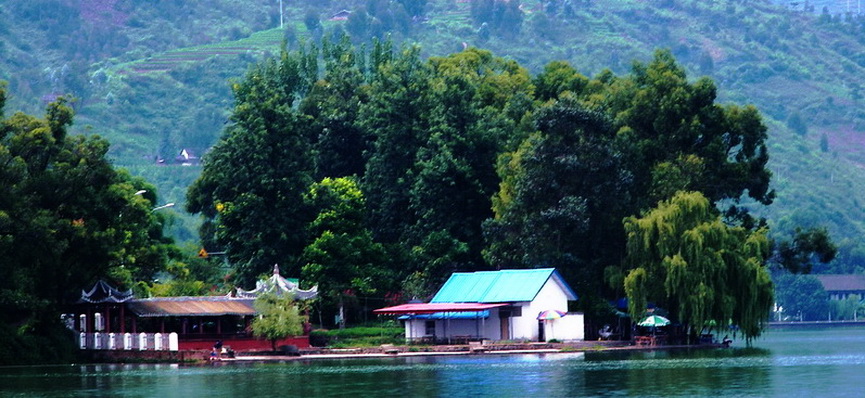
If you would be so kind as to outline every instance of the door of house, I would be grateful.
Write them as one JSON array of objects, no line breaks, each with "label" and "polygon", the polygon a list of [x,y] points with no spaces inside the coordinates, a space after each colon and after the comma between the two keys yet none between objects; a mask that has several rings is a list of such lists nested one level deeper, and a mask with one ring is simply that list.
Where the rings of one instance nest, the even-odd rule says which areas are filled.
[{"label": "door of house", "polygon": [[510,331],[510,317],[506,316],[500,316],[500,328],[501,340],[507,340],[511,338]]},{"label": "door of house", "polygon": [[539,339],[537,341],[542,342],[546,341],[545,336],[545,326],[544,321],[539,321],[538,324],[538,333]]}]

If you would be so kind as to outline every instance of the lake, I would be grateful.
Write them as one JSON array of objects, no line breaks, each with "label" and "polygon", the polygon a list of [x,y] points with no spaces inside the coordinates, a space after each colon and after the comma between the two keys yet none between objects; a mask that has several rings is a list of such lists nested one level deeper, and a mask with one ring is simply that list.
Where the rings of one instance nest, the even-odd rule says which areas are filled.
[{"label": "lake", "polygon": [[77,365],[0,368],[0,397],[268,397],[272,396],[359,397],[373,396],[432,397],[476,397],[669,396],[840,397],[865,396],[865,327],[788,330],[771,330],[750,349],[738,340],[731,349],[711,349],[561,353],[557,354],[448,356],[399,358],[292,361],[280,363],[250,363],[220,362],[194,366],[165,364],[123,365]]}]

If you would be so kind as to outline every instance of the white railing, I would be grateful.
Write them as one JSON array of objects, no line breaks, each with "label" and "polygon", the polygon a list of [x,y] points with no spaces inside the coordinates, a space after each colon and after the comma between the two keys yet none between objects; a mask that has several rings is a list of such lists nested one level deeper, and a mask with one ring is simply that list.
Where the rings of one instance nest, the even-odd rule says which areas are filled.
[{"label": "white railing", "polygon": [[79,335],[79,347],[82,349],[105,350],[176,351],[180,348],[177,333],[164,334],[160,333],[140,333],[136,335],[128,333],[121,334],[113,333],[89,333],[81,332]]}]

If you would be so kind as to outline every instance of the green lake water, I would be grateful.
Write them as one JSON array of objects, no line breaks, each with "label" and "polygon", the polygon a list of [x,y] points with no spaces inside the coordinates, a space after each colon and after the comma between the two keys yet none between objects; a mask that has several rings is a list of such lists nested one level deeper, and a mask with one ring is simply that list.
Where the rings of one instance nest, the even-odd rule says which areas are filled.
[{"label": "green lake water", "polygon": [[865,397],[865,327],[789,330],[771,330],[749,349],[739,340],[729,349],[665,350],[516,355],[492,355],[293,361],[278,363],[212,363],[196,366],[163,364],[155,365],[78,365],[0,368],[0,397],[355,397],[567,397],[596,396],[695,397]]}]

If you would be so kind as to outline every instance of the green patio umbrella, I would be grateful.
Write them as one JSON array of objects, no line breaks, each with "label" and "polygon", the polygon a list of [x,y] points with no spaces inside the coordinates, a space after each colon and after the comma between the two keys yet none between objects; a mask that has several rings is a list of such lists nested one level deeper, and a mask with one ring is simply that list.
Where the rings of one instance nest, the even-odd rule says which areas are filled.
[{"label": "green patio umbrella", "polygon": [[670,323],[669,319],[658,315],[651,315],[641,321],[638,325],[642,327],[660,327],[669,325]]}]

